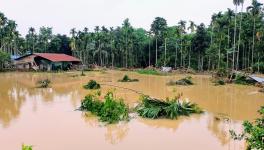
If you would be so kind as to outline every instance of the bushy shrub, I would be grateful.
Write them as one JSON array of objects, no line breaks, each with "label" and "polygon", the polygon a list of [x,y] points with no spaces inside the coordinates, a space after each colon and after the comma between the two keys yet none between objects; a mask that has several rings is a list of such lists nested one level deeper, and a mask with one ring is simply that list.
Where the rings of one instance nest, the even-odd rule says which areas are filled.
[{"label": "bushy shrub", "polygon": [[43,79],[45,80],[38,80],[36,84],[37,84],[37,87],[42,88],[46,88],[50,86],[48,85],[52,82],[48,79]]},{"label": "bushy shrub", "polygon": [[129,107],[124,103],[122,99],[115,99],[112,92],[109,92],[105,95],[104,100],[105,101],[100,101],[97,94],[91,95],[91,94],[85,97],[86,98],[82,101],[80,109],[84,111],[89,111],[93,114],[97,115],[101,121],[106,122],[112,124],[112,123],[116,123],[120,121],[128,120],[129,116],[128,115]]},{"label": "bushy shrub", "polygon": [[250,85],[254,84],[254,82],[248,79],[247,80],[247,76],[241,73],[237,73],[239,74],[236,74],[234,81],[235,84]]},{"label": "bushy shrub", "polygon": [[193,85],[192,78],[193,77],[189,76],[187,77],[186,77],[174,82],[175,81],[170,81],[170,82],[166,84],[169,85]]},{"label": "bushy shrub", "polygon": [[167,101],[160,100],[151,98],[148,96],[143,95],[141,98],[141,102],[136,108],[137,113],[141,116],[145,118],[157,119],[158,118],[164,118],[175,119],[179,117],[180,116],[187,116],[193,113],[202,113],[202,111],[196,104],[189,102],[187,102],[183,101],[184,102],[179,101],[179,97],[175,97],[175,98],[171,100],[167,99]]},{"label": "bushy shrub", "polygon": [[87,84],[83,86],[85,89],[100,89],[100,87],[101,87],[99,83],[98,83],[94,80],[90,80]]},{"label": "bushy shrub", "polygon": [[122,82],[138,82],[140,80],[136,79],[132,79],[128,77],[130,76],[126,75],[120,80],[117,81]]}]

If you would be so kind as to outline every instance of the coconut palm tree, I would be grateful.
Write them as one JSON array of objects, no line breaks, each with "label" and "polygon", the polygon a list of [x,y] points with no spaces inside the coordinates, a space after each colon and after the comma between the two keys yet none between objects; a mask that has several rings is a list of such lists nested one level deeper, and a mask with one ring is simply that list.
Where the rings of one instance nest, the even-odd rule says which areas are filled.
[{"label": "coconut palm tree", "polygon": [[253,0],[252,3],[252,5],[248,7],[247,6],[247,11],[251,13],[253,20],[253,30],[252,37],[253,35],[252,40],[252,51],[251,62],[251,66],[255,65],[254,64],[254,54],[255,44],[256,28],[256,20],[259,15],[261,11],[262,7],[263,4],[259,3],[257,0]]},{"label": "coconut palm tree", "polygon": [[240,0],[233,0],[233,4],[235,5],[235,21],[234,32],[234,36],[233,43],[234,41],[233,46],[233,55],[232,58],[233,56],[232,61],[232,70],[236,69],[235,68],[235,58],[236,44],[236,39],[237,25],[237,8],[240,4]]},{"label": "coconut palm tree", "polygon": [[242,25],[243,13],[244,0],[239,0],[239,2],[241,5],[240,18],[239,33],[238,46],[237,53],[237,57],[236,70],[238,70],[239,66],[239,56],[241,40]]},{"label": "coconut palm tree", "polygon": [[183,65],[183,36],[185,33],[186,25],[186,21],[180,20],[178,24],[180,29],[180,33],[181,47],[181,68]]}]

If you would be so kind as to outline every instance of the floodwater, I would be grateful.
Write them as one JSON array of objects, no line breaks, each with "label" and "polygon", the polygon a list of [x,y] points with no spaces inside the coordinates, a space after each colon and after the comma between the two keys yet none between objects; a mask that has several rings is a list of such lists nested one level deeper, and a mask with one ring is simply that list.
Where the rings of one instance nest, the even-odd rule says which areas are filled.
[{"label": "floodwater", "polygon": [[[257,92],[258,88],[251,86],[232,85],[218,86],[213,86],[210,80],[210,76],[204,75],[192,75],[195,85],[191,86],[166,86],[167,81],[179,79],[185,75],[164,76],[141,75],[133,72],[108,71],[104,72],[86,72],[86,77],[74,76],[78,72],[68,73],[25,73],[17,72],[0,74],[0,149],[9,150],[20,150],[22,144],[33,145],[33,150],[86,150],[90,149],[95,150],[123,150],[146,149],[157,150],[168,149],[191,150],[195,149],[202,150],[236,150],[245,149],[245,145],[244,141],[233,141],[229,135],[229,130],[234,130],[241,133],[242,128],[241,124],[243,120],[248,120],[252,121],[258,116],[257,111],[264,102],[264,94]],[[183,93],[183,98],[196,103],[205,110],[205,113],[192,115],[189,117],[181,117],[177,120],[171,120],[163,119],[157,120],[143,119],[139,117],[132,118],[129,122],[106,126],[97,121],[97,117],[74,110],[80,106],[81,99],[91,91],[82,89],[82,86],[91,79],[95,79],[102,84],[102,94],[114,89],[116,97],[122,97],[128,105],[133,106],[138,102],[139,96],[134,90],[158,98],[173,97],[179,93]],[[45,89],[35,88],[36,80],[48,78],[52,81],[51,88]],[[126,73],[132,78],[137,78],[140,82],[126,83],[120,83],[116,81],[122,78]]]}]

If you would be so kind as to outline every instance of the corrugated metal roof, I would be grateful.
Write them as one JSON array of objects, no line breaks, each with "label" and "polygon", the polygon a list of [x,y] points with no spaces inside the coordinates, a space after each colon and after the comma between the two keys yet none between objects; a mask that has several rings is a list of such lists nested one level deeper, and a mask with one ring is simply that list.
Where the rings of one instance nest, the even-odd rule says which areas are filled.
[{"label": "corrugated metal roof", "polygon": [[59,61],[68,62],[72,62],[72,61],[76,62],[80,62],[80,60],[79,59],[72,56],[67,55],[65,54],[49,53],[34,53],[32,54],[49,60],[55,62],[61,62]]},{"label": "corrugated metal roof", "polygon": [[256,81],[260,83],[263,83],[264,85],[264,78],[259,77],[255,76],[251,75],[253,76],[248,76],[251,78]]}]

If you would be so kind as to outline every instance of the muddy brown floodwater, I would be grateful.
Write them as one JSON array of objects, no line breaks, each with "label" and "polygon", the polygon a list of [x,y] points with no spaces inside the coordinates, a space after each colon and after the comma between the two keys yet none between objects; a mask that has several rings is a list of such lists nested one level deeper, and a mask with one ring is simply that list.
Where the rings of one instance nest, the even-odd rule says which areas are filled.
[{"label": "muddy brown floodwater", "polygon": [[[244,141],[234,141],[230,139],[229,132],[232,129],[238,132],[242,130],[241,124],[243,120],[253,120],[258,116],[257,111],[264,102],[264,94],[257,92],[258,88],[251,86],[232,85],[218,86],[213,86],[210,80],[210,76],[202,75],[192,75],[195,85],[191,86],[166,86],[166,83],[172,80],[180,79],[184,75],[166,76],[141,75],[133,72],[108,71],[106,72],[86,72],[86,77],[74,76],[80,72],[66,73],[0,73],[0,149],[9,150],[20,150],[22,143],[33,145],[33,150],[85,150],[89,149],[96,150],[135,150],[146,149],[157,150],[168,149],[191,150],[195,149],[200,150],[236,150],[245,149],[245,145]],[[169,120],[165,119],[155,120],[144,119],[137,117],[126,123],[105,126],[98,122],[96,117],[74,110],[79,107],[82,98],[90,92],[81,87],[91,79],[95,79],[102,84],[102,94],[113,89],[113,85],[135,90],[154,97],[159,98],[173,97],[178,93],[183,93],[183,98],[196,103],[205,110],[205,113],[188,117],[181,117],[177,120]],[[132,106],[138,102],[139,95],[133,91],[121,88],[115,88],[115,95],[124,99],[126,103]],[[49,78],[52,82],[51,88],[43,89],[35,88],[36,80]],[[140,82],[126,83],[120,83],[116,81],[122,78],[126,73],[132,78],[137,78]]]}]

